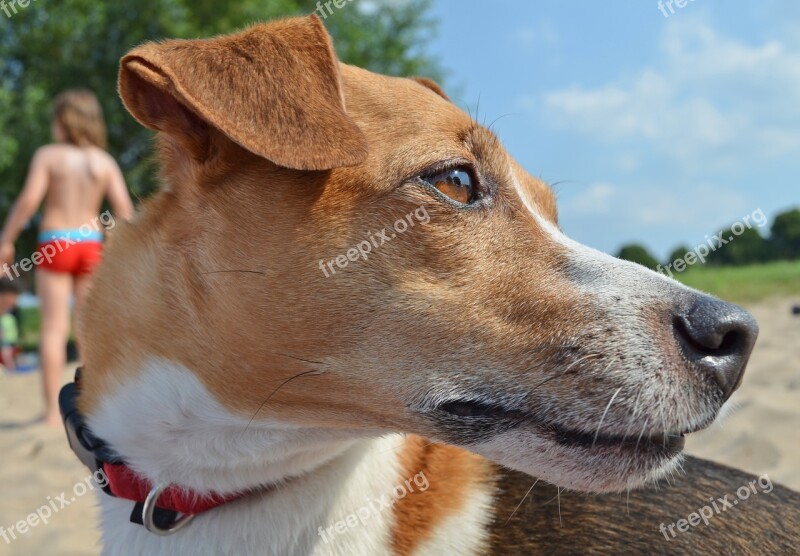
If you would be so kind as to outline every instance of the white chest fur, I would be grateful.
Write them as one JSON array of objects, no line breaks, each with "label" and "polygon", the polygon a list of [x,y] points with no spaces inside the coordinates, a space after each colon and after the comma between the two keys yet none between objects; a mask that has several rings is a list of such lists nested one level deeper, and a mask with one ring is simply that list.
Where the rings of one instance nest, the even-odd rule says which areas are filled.
[{"label": "white chest fur", "polygon": [[304,429],[283,423],[252,423],[232,415],[211,397],[196,376],[184,367],[165,361],[152,361],[143,372],[103,400],[100,410],[89,417],[89,425],[96,435],[109,441],[136,471],[155,482],[178,483],[199,492],[234,492],[268,483],[277,487],[263,494],[254,494],[198,516],[188,527],[168,537],[157,536],[128,521],[134,503],[100,494],[104,554],[167,554],[172,555],[237,554],[390,554],[393,511],[379,503],[382,496],[389,496],[403,478],[397,455],[402,437],[397,435],[376,439],[356,439],[353,433]]}]

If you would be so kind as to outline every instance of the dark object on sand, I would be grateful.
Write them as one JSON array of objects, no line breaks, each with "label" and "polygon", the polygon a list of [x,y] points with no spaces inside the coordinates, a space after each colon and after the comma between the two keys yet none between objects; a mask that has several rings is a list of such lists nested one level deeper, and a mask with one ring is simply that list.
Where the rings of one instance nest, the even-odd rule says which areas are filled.
[{"label": "dark object on sand", "polygon": [[800,316],[800,305],[794,305],[792,308],[792,314]]}]

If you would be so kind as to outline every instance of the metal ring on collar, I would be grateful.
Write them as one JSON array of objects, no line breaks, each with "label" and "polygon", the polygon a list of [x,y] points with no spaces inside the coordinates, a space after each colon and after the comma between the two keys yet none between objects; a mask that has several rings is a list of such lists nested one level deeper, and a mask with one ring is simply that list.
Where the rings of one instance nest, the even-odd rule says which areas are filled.
[{"label": "metal ring on collar", "polygon": [[182,515],[176,519],[170,527],[166,528],[162,528],[155,524],[154,519],[154,513],[158,499],[163,492],[170,485],[164,484],[160,484],[153,487],[146,498],[143,504],[142,517],[143,524],[147,531],[160,536],[168,536],[178,531],[190,523],[195,516],[193,515]]}]

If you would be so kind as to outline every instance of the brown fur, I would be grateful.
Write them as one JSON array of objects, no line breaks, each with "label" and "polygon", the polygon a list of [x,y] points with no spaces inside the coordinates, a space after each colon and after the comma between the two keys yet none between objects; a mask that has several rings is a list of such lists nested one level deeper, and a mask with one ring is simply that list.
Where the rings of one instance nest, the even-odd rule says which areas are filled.
[{"label": "brown fur", "polygon": [[[208,123],[222,131],[229,138],[250,151],[284,167],[305,170],[319,170],[355,164],[364,160],[367,148],[363,135],[344,110],[344,100],[338,77],[338,66],[329,37],[317,17],[273,23],[266,34],[257,26],[237,35],[220,37],[212,41],[194,41],[176,40],[143,45],[125,56],[121,61],[120,94],[131,112],[144,126],[182,138],[199,160],[208,154],[208,145],[202,142]],[[214,79],[224,72],[227,79]],[[269,58],[269,65],[259,62]]]},{"label": "brown fur", "polygon": [[[558,264],[559,248],[546,242],[544,233],[522,216],[526,209],[514,194],[497,195],[495,215],[470,222],[404,180],[443,160],[477,161],[485,174],[499,181],[508,179],[508,159],[498,140],[449,102],[411,80],[384,77],[349,66],[340,67],[350,117],[371,144],[368,158],[357,167],[315,172],[294,171],[239,147],[225,131],[188,122],[187,110],[167,110],[154,117],[151,112],[176,93],[172,82],[154,80],[160,90],[141,82],[135,62],[145,54],[155,63],[189,47],[169,41],[141,47],[123,59],[120,90],[125,103],[141,121],[159,129],[166,189],[146,204],[135,226],[120,231],[95,281],[95,291],[115,291],[124,284],[128,304],[109,314],[98,292],[87,304],[86,321],[105,320],[107,328],[86,330],[86,358],[94,369],[81,402],[88,411],[114,377],[134,373],[144,355],[165,357],[191,367],[221,401],[240,414],[251,417],[279,383],[309,368],[296,358],[333,361],[325,374],[294,381],[271,400],[258,416],[278,415],[306,423],[434,432],[393,397],[353,396],[353,392],[395,392],[400,379],[408,390],[419,384],[412,370],[450,350],[455,367],[469,366],[475,341],[483,342],[511,360],[525,358],[530,347],[551,341],[544,322],[560,321],[559,335],[580,329],[560,284],[547,285],[548,269]],[[333,278],[325,278],[316,266],[419,207],[425,205],[435,226],[419,226],[374,253],[367,264],[353,264]],[[554,217],[552,192],[541,182],[525,175],[526,187],[550,217]],[[217,51],[223,38],[192,43],[193,57],[192,70],[199,73],[204,50]],[[511,285],[522,280],[536,286],[539,312],[524,308],[532,292]],[[485,281],[486,264],[497,256],[513,262]],[[207,106],[218,122],[240,106]],[[405,306],[405,313],[388,322],[380,314],[392,305]],[[398,260],[417,260],[424,273],[411,273],[394,263]],[[342,154],[333,145],[316,153],[336,161]],[[237,353],[242,372],[230,372],[229,353]],[[193,75],[187,83],[212,83],[213,77]],[[205,158],[185,146],[201,140]],[[426,113],[428,117],[409,122],[406,113]],[[482,241],[464,244],[460,237],[482,237]],[[213,337],[204,326],[216,321]],[[373,365],[374,361],[392,362],[393,367]],[[420,136],[447,139],[420,142]],[[311,379],[314,389],[302,386]]]},{"label": "brown fur", "polygon": [[528,492],[535,479],[498,467],[498,509],[492,531],[492,554],[595,554],[599,555],[642,554],[682,555],[687,554],[721,554],[740,555],[763,554],[796,554],[800,546],[800,494],[778,485],[769,493],[752,493],[733,507],[711,517],[707,526],[702,521],[685,532],[677,532],[667,540],[658,528],[663,523],[669,525],[726,495],[731,502],[736,499],[736,490],[758,478],[747,473],[687,456],[683,472],[657,489],[653,487],[616,495],[587,495],[558,489],[540,481]]},{"label": "brown fur", "polygon": [[494,488],[493,479],[493,466],[484,459],[460,448],[433,443],[419,436],[409,436],[400,454],[404,477],[409,478],[423,472],[431,486],[425,491],[417,490],[398,500],[394,507],[395,521],[393,543],[397,556],[409,556],[434,534],[436,529],[446,518],[463,510],[465,505],[470,503],[471,494],[476,490],[492,492]]},{"label": "brown fur", "polygon": [[[527,199],[552,226],[556,221],[555,199],[547,185],[529,175],[506,154],[496,137],[453,105],[433,83],[382,76],[336,62],[326,33],[316,17],[257,26],[240,34],[203,41],[169,41],[141,46],[123,59],[119,90],[127,107],[143,125],[158,130],[165,189],[144,205],[135,223],[117,230],[81,318],[80,337],[86,367],[80,404],[90,414],[118,384],[140,371],[143,360],[161,357],[187,366],[228,410],[246,418],[272,418],[313,427],[411,432],[461,444],[410,406],[427,392],[426,385],[445,378],[510,392],[530,392],[532,407],[541,401],[578,399],[597,415],[604,409],[613,375],[603,374],[606,354],[586,346],[615,345],[613,325],[587,329],[587,322],[602,322],[605,313],[569,281],[565,248],[552,240],[530,214],[512,183],[517,178]],[[432,488],[403,500],[397,505],[396,553],[407,554],[425,540],[443,517],[467,503],[467,491],[493,482],[488,462],[454,447],[423,446],[419,437],[410,438],[403,464],[409,476],[426,469]],[[660,501],[650,495],[633,495],[636,522],[621,518],[617,502],[573,495],[562,506],[566,527],[557,530],[551,519],[531,519],[526,505],[507,527],[494,527],[494,551],[504,553],[565,546],[579,550],[609,538],[651,538],[642,512],[655,512]],[[472,164],[495,188],[490,210],[457,210],[412,180],[443,161]],[[317,263],[333,259],[375,231],[424,206],[431,224],[414,228],[327,278]],[[518,503],[532,479],[498,469],[498,522]],[[670,496],[675,520],[699,504],[681,497],[692,490],[687,486]],[[671,381],[698,389],[698,378],[679,365]],[[673,342],[658,337],[659,357],[678,360]],[[718,470],[713,495],[739,477]],[[764,520],[771,512],[756,500],[746,514]],[[566,376],[542,370],[543,363],[572,372]],[[655,329],[662,317],[637,315]],[[783,510],[796,525],[796,504]],[[720,545],[709,533],[701,533],[708,546]],[[646,305],[654,314],[667,308],[655,302]],[[798,537],[789,530],[775,547]],[[770,500],[794,501],[787,493]]]}]

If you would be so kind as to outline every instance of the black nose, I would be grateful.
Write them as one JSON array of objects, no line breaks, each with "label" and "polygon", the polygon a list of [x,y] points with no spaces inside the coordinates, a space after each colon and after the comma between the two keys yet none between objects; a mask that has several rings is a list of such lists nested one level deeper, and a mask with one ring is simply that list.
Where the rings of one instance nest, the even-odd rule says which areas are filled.
[{"label": "black nose", "polygon": [[674,324],[677,337],[687,357],[716,380],[726,399],[734,392],[741,382],[744,370],[758,334],[758,326],[751,314],[735,305],[707,296],[701,296],[688,310],[675,317]]}]

